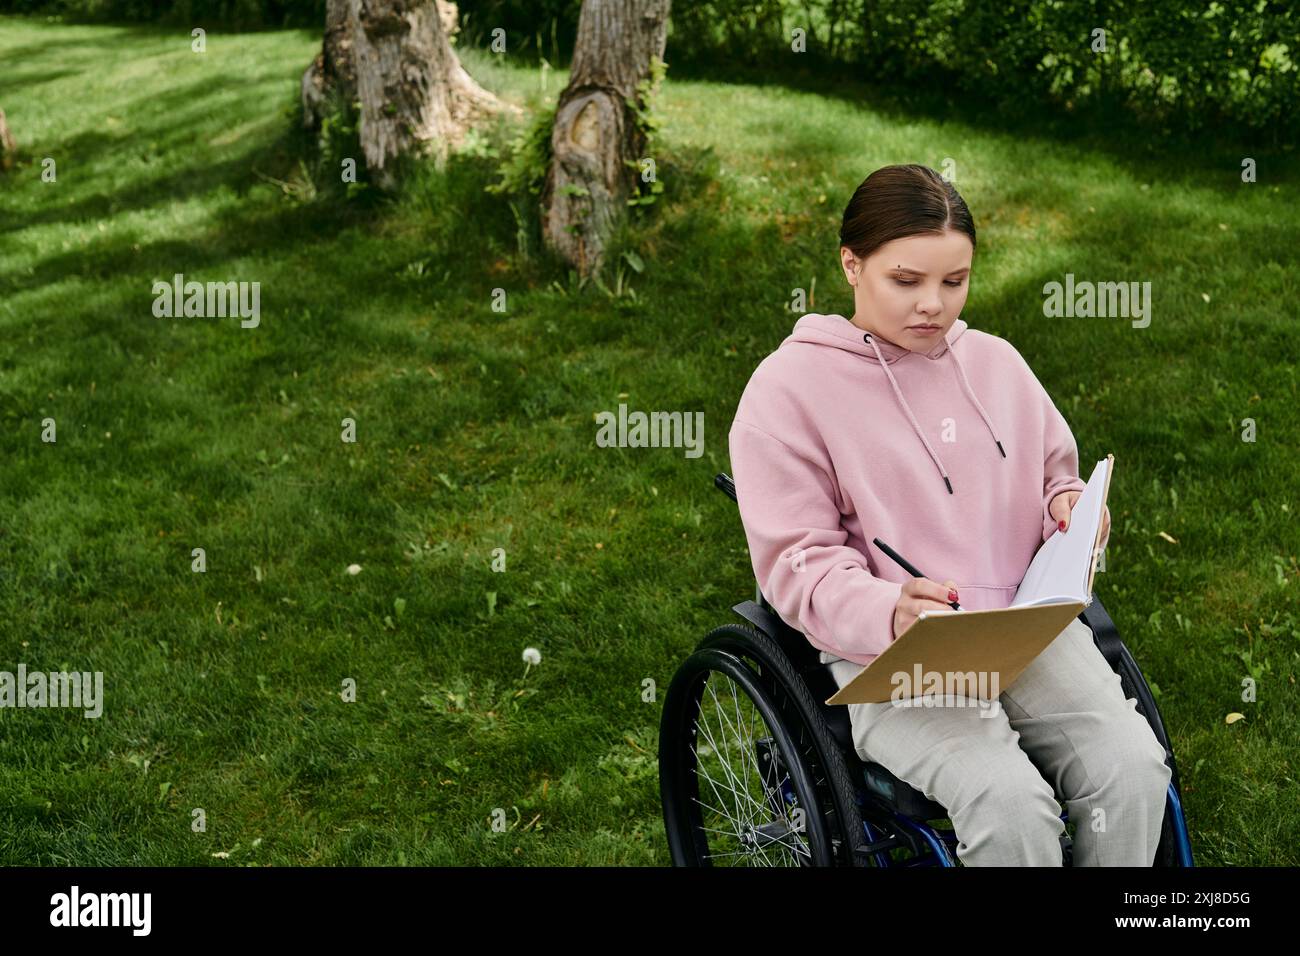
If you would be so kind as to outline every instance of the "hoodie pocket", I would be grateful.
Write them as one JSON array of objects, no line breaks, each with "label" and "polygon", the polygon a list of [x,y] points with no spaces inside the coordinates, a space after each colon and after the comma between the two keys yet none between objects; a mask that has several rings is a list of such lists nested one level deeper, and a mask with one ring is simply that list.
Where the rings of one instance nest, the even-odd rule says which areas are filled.
[{"label": "hoodie pocket", "polygon": [[[990,585],[958,582],[957,587],[962,606],[978,610],[1009,607],[1019,587],[1019,583],[1008,585]],[[969,599],[967,595],[972,595],[974,599]]]}]

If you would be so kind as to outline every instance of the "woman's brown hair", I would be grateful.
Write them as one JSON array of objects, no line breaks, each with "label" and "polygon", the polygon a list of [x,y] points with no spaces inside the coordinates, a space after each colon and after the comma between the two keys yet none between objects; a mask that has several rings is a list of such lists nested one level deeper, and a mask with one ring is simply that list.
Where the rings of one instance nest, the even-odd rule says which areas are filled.
[{"label": "woman's brown hair", "polygon": [[887,242],[920,234],[941,234],[949,228],[966,233],[974,248],[976,241],[976,231],[968,206],[952,185],[933,169],[920,164],[884,166],[873,172],[858,186],[845,210],[840,231],[840,245],[848,248],[859,258],[864,259]]}]

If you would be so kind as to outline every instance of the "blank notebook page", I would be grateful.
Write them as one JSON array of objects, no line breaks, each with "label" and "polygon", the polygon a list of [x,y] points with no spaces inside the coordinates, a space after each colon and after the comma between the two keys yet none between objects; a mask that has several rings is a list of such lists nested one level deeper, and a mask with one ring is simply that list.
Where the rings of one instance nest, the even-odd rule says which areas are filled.
[{"label": "blank notebook page", "polygon": [[1109,459],[1102,459],[1095,467],[1084,490],[1071,511],[1069,526],[1065,532],[1056,532],[1041,546],[1030,565],[1013,599],[1011,606],[1030,605],[1070,600],[1089,602],[1090,595],[1085,593],[1098,531],[1101,523]]}]

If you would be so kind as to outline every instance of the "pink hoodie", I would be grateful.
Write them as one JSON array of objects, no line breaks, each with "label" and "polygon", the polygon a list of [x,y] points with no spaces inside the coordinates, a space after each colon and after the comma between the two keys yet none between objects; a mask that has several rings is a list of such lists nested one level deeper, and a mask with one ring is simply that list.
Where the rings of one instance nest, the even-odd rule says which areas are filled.
[{"label": "pink hoodie", "polygon": [[928,353],[912,352],[860,329],[842,315],[809,313],[798,320],[791,335],[757,367],[743,393],[729,435],[731,465],[753,568],[763,595],[786,622],[804,633],[826,663],[842,658],[866,665],[893,641],[893,613],[908,574],[871,542],[877,536],[933,581],[955,581],[963,609],[1008,607],[1037,549],[1057,528],[1046,507],[1057,493],[1082,490],[1076,444],[1067,424],[1016,348],[1002,338],[969,328],[960,317]]}]

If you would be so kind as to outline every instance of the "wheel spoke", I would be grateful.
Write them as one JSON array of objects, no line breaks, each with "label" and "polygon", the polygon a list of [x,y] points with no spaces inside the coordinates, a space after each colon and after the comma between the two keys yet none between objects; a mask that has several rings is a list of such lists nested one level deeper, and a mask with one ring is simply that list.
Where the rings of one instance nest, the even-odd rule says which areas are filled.
[{"label": "wheel spoke", "polygon": [[[698,742],[701,737],[722,771],[720,780],[708,771],[706,756],[692,743],[697,779],[702,776],[719,804],[731,808],[731,812],[714,807],[697,796],[693,798],[700,808],[717,816],[725,829],[700,822],[702,830],[720,837],[722,845],[704,855],[713,860],[744,858],[756,866],[798,865],[812,856],[801,831],[794,829],[791,811],[800,805],[789,806],[780,787],[788,777],[785,760],[755,701],[736,684],[731,675],[717,670],[705,678],[708,698],[718,723],[716,732],[702,698],[694,734]],[[760,730],[770,731],[763,739],[768,745],[767,756],[776,763],[765,772],[759,764],[755,722]],[[721,699],[712,679],[715,674],[727,680]],[[749,780],[756,780],[764,800],[755,799]],[[735,851],[725,847],[734,840],[741,846]],[[748,720],[742,710],[742,695],[749,711]],[[778,852],[780,864],[772,858]]]},{"label": "wheel spoke", "polygon": [[[743,797],[759,811],[765,809],[752,797],[747,788],[738,788],[734,785],[740,782],[732,772],[729,764],[724,759],[721,764],[729,779],[731,785],[729,792],[738,797]],[[712,786],[716,783],[700,766],[698,750],[696,751],[697,773],[704,773]],[[752,823],[753,817],[747,815],[743,817],[743,822],[747,825]],[[715,756],[720,754],[715,743],[709,742]],[[736,809],[739,814],[742,809],[742,805],[737,805]],[[706,736],[712,739],[706,728]],[[718,794],[720,800],[723,798]],[[715,795],[717,790],[715,785]]]},{"label": "wheel spoke", "polygon": [[[753,849],[749,847],[744,835],[752,831],[754,811],[764,810],[753,798],[746,788],[738,786],[739,782],[730,763],[730,746],[720,747],[712,732],[706,715],[702,713],[697,723],[697,734],[702,731],[712,753],[718,760],[730,786],[723,786],[736,800],[725,800],[719,790],[719,784],[702,764],[702,757],[694,747],[697,777],[703,775],[720,802],[733,808],[734,816],[726,813],[721,813],[723,820],[735,830],[733,837],[742,847],[742,853],[753,856]],[[710,695],[713,701],[718,699],[710,687]]]},{"label": "wheel spoke", "polygon": [[[739,747],[741,754],[742,773],[747,777],[748,769],[744,759],[747,754],[752,758],[752,764],[755,774],[761,786],[763,782],[762,775],[757,763],[757,760],[753,753],[754,749],[752,736],[748,739],[739,739]],[[723,706],[719,701],[719,716],[724,725],[728,722],[724,704]],[[735,686],[730,677],[726,675],[728,684],[731,689],[733,700],[736,700]],[[751,802],[761,809],[766,809],[759,804],[750,796]],[[737,739],[741,738],[739,726],[736,726],[736,733]],[[716,703],[717,701],[716,694],[712,694]],[[748,787],[744,790],[749,797]]]},{"label": "wheel spoke", "polygon": [[[710,734],[710,744],[720,759],[730,781],[735,789],[739,792],[740,777],[733,770],[731,763],[731,749],[725,732],[727,728],[725,711],[710,681],[706,686],[715,705],[722,725],[719,730],[719,735],[723,741],[723,748],[719,749]],[[744,795],[757,807],[757,802],[748,794],[748,789],[744,787]],[[742,746],[741,761],[743,775],[744,769],[744,751]],[[747,823],[752,822],[752,818],[747,818]]]},{"label": "wheel spoke", "polygon": [[[702,774],[713,788],[715,793],[721,801],[725,802],[717,789],[717,782],[704,770],[697,766],[697,774]],[[757,809],[763,809],[747,792],[730,789],[726,791],[736,796],[742,796],[749,800]],[[742,820],[747,824],[751,822],[751,817],[746,817]],[[740,807],[736,807],[738,812]]]},{"label": "wheel spoke", "polygon": [[[704,729],[714,753],[719,759],[733,789],[738,794],[742,794],[758,807],[757,803],[748,792],[748,788],[737,787],[741,780],[740,776],[735,773],[731,763],[731,748],[726,744],[727,738],[722,732],[725,728],[725,714],[723,720],[724,727],[719,731],[719,735],[723,740],[723,747],[719,747],[708,727],[707,720],[703,725]],[[721,711],[721,705],[717,700],[716,694],[710,689],[710,694]]]},{"label": "wheel spoke", "polygon": [[[701,775],[707,781],[719,803],[726,805],[728,801],[723,796],[712,777],[701,767],[699,751],[692,747],[696,760],[696,774],[697,780]],[[720,816],[737,827],[735,835],[739,840],[740,834],[738,823],[744,821],[737,821],[735,817],[722,810],[715,810]]]}]

